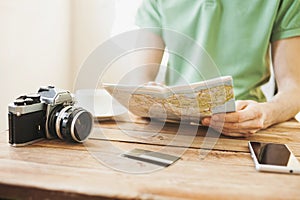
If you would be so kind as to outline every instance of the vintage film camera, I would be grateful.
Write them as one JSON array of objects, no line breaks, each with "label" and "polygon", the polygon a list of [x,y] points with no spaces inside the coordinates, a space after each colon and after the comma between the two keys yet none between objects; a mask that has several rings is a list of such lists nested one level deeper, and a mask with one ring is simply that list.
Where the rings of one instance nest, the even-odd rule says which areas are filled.
[{"label": "vintage film camera", "polygon": [[24,95],[16,99],[13,103],[9,104],[9,115],[8,113],[9,121],[9,143],[14,146],[23,146],[34,142],[43,138],[51,139],[54,138],[59,138],[63,140],[77,142],[82,142],[86,140],[90,134],[93,126],[93,116],[87,111],[79,107],[74,107],[74,103],[72,95],[69,91],[58,89],[53,86],[49,86],[45,87],[41,87],[37,93],[33,94]]}]

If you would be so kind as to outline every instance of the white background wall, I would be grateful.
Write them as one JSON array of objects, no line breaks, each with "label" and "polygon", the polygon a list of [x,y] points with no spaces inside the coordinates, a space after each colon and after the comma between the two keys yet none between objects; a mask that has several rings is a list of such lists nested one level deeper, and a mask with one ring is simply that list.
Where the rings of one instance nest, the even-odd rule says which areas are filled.
[{"label": "white background wall", "polygon": [[8,128],[7,115],[7,105],[20,95],[25,93],[36,92],[39,86],[51,84],[61,88],[72,90],[74,81],[78,70],[81,64],[93,49],[103,41],[109,37],[114,22],[115,0],[109,0],[25,0],[0,0],[0,89],[1,93],[0,104],[0,131]]},{"label": "white background wall", "polygon": [[103,42],[110,38],[115,18],[116,12],[115,8],[116,4],[116,0],[72,0],[72,38],[71,49],[72,51],[71,64],[73,68],[73,72],[72,76],[73,78],[72,83],[76,82],[76,77],[80,67],[85,60],[91,52]]},{"label": "white background wall", "polygon": [[25,0],[0,0],[0,89],[1,93],[0,106],[0,132],[7,128],[7,104],[19,95],[23,93],[35,92],[40,85],[54,84],[66,88],[70,88],[71,84],[71,77],[68,72],[71,71],[70,59],[70,48],[65,48],[70,46],[70,0]]}]

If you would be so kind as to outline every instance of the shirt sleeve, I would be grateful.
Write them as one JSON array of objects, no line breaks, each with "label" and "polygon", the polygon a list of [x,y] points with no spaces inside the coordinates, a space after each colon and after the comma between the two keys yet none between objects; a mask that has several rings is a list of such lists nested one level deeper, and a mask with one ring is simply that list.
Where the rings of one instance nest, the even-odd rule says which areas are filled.
[{"label": "shirt sleeve", "polygon": [[162,22],[160,9],[159,8],[159,2],[156,0],[144,0],[140,7],[139,8],[136,15],[135,20],[136,25],[142,28],[149,28],[153,29],[153,31],[160,35],[161,35]]},{"label": "shirt sleeve", "polygon": [[282,39],[296,36],[300,36],[300,0],[282,0],[275,21],[272,32],[271,41],[272,42]]}]

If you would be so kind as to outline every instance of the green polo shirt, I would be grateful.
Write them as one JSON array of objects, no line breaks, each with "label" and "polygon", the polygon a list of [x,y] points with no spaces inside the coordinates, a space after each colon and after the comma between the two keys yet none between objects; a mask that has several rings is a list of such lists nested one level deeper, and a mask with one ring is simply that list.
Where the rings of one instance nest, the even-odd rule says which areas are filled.
[{"label": "green polo shirt", "polygon": [[[160,34],[170,52],[165,81],[169,85],[174,85],[181,84],[185,81],[189,83],[196,82],[219,76],[232,75],[234,82],[234,87],[236,99],[250,99],[258,101],[266,101],[260,87],[267,82],[270,76],[269,68],[270,64],[269,48],[271,42],[286,38],[300,35],[300,0],[144,0],[136,16],[136,24],[143,28],[158,28],[156,33]],[[176,41],[170,31],[181,34],[192,40],[198,45],[203,47],[203,52],[193,49],[197,46],[188,42]],[[212,62],[206,60],[210,58]]]}]

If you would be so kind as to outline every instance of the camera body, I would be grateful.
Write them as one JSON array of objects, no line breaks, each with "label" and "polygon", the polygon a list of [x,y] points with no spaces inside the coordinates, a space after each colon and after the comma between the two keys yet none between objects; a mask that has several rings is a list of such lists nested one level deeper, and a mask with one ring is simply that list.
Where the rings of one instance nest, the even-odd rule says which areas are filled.
[{"label": "camera body", "polygon": [[69,91],[58,89],[53,86],[48,86],[46,87],[41,87],[37,93],[20,96],[13,103],[9,104],[9,115],[8,113],[9,121],[9,143],[14,146],[23,146],[37,141],[44,138],[50,139],[57,138],[64,140],[76,142],[82,142],[86,140],[92,130],[93,122],[92,114],[82,108],[78,108],[74,107],[74,103],[72,95]]}]

